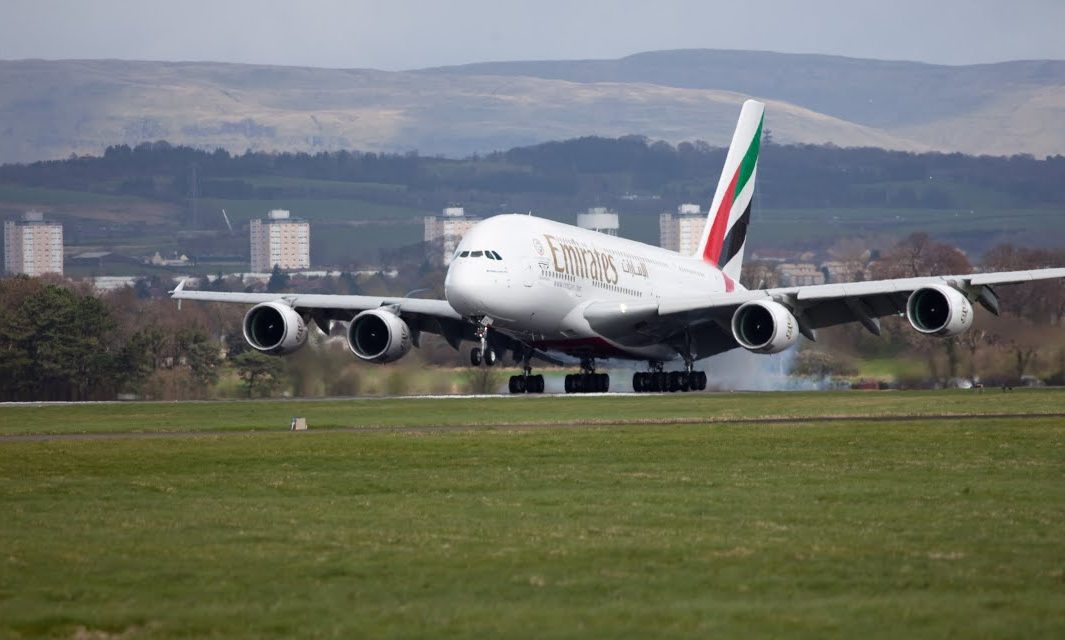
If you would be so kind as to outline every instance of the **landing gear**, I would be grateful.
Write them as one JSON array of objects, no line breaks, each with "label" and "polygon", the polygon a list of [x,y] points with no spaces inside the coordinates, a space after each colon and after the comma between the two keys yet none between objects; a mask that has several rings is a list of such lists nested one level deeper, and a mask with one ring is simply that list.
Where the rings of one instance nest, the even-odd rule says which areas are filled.
[{"label": "landing gear", "polygon": [[491,320],[486,317],[481,322],[476,330],[476,334],[480,341],[480,345],[471,349],[470,356],[470,361],[473,366],[479,366],[483,363],[487,366],[491,367],[497,362],[498,356],[496,352],[488,342],[488,335],[491,324]]},{"label": "landing gear", "polygon": [[581,373],[566,375],[564,386],[566,393],[603,393],[609,391],[610,381],[608,374],[596,373],[594,359],[590,358],[584,358],[581,364]]},{"label": "landing gear", "polygon": [[530,393],[543,393],[545,388],[545,383],[542,375],[533,375],[528,357],[522,359],[523,367],[523,373],[520,375],[511,376],[509,380],[508,388],[511,394]]},{"label": "landing gear", "polygon": [[653,362],[649,364],[652,371],[644,372],[638,372],[633,375],[633,388],[636,393],[653,392],[681,392],[705,390],[708,378],[704,372],[691,370],[691,363],[686,371],[663,372],[661,363]]},{"label": "landing gear", "polygon": [[545,383],[542,375],[532,375],[525,373],[526,374],[511,376],[509,380],[508,387],[510,394],[531,393],[543,393],[545,388]]}]

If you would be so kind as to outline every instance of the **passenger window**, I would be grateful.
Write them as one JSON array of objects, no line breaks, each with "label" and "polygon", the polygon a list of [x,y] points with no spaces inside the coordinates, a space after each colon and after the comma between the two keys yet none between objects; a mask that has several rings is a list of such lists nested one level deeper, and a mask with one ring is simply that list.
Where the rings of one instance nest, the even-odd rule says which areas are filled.
[{"label": "passenger window", "polygon": [[470,257],[473,258],[477,258],[482,257],[483,252],[481,251],[474,251],[470,252]]},{"label": "passenger window", "polygon": [[459,255],[460,258],[465,258],[469,256],[470,252],[468,251],[462,251]]}]

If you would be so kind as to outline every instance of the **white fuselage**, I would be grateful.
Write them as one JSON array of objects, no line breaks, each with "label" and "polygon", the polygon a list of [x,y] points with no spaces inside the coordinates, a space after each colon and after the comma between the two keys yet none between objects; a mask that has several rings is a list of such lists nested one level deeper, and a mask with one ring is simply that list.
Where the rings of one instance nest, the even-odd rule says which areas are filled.
[{"label": "white fuselage", "polygon": [[636,306],[656,303],[659,298],[718,293],[741,288],[712,264],[665,249],[532,216],[509,214],[496,216],[479,223],[463,237],[445,279],[445,295],[450,305],[466,318],[490,318],[492,329],[500,330],[538,348],[583,356],[666,361],[678,356],[676,349],[667,345],[624,346],[595,332],[584,318],[585,307],[597,302],[620,302]]}]

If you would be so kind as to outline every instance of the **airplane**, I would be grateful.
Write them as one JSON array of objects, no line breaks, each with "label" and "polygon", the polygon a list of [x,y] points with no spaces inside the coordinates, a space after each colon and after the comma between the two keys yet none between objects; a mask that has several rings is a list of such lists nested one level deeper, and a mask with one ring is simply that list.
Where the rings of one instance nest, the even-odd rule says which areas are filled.
[{"label": "airplane", "polygon": [[999,306],[994,286],[1065,277],[1065,268],[923,277],[748,290],[739,283],[751,211],[764,118],[764,103],[749,99],[743,104],[697,250],[692,256],[529,215],[503,214],[481,221],[461,239],[445,276],[445,299],[286,293],[235,293],[186,290],[184,280],[170,293],[177,299],[253,304],[243,319],[243,335],[254,349],[278,356],[294,352],[306,343],[311,321],[326,332],[337,321],[345,324],[348,348],[363,361],[388,364],[418,346],[423,332],[439,334],[457,351],[464,340],[476,343],[469,353],[472,366],[492,366],[508,352],[523,372],[509,378],[510,393],[544,393],[544,377],[533,374],[532,360],[561,364],[560,353],[580,360],[580,373],[565,376],[565,392],[607,392],[610,376],[596,371],[599,360],[625,360],[646,363],[647,370],[634,373],[631,384],[635,392],[699,391],[707,387],[706,373],[695,369],[696,361],[737,348],[760,354],[779,353],[794,346],[802,335],[815,341],[817,329],[855,321],[879,336],[881,317],[902,314],[921,335],[945,337],[961,334],[973,324],[974,302],[997,315]]}]

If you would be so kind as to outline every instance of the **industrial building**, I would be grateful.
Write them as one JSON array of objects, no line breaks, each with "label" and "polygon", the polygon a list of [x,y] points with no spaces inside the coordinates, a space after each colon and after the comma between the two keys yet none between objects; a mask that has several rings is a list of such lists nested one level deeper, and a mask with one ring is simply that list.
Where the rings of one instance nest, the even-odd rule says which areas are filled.
[{"label": "industrial building", "polygon": [[594,207],[589,209],[584,213],[577,214],[577,226],[582,228],[604,233],[608,235],[617,236],[619,228],[619,217],[617,213],[609,210],[604,207]]},{"label": "industrial building", "polygon": [[442,215],[434,216],[425,216],[424,221],[424,241],[431,244],[438,252],[438,262],[446,267],[452,261],[456,249],[462,238],[476,223],[480,222],[480,218],[465,215],[464,207],[448,207],[443,209]]},{"label": "industrial building", "polygon": [[4,241],[5,271],[9,274],[21,274],[36,276],[51,273],[63,275],[63,228],[61,223],[45,221],[41,212],[33,211],[24,213],[21,219],[5,221],[4,228]]},{"label": "industrial building", "polygon": [[698,247],[706,222],[706,213],[701,211],[699,205],[687,203],[679,206],[676,213],[668,212],[660,214],[659,222],[660,230],[660,246],[684,255],[694,254]]},{"label": "industrial building", "polygon": [[269,272],[276,266],[283,270],[306,269],[310,268],[310,227],[307,221],[292,217],[288,210],[271,210],[264,219],[253,219],[250,223],[250,271],[262,273]]}]

